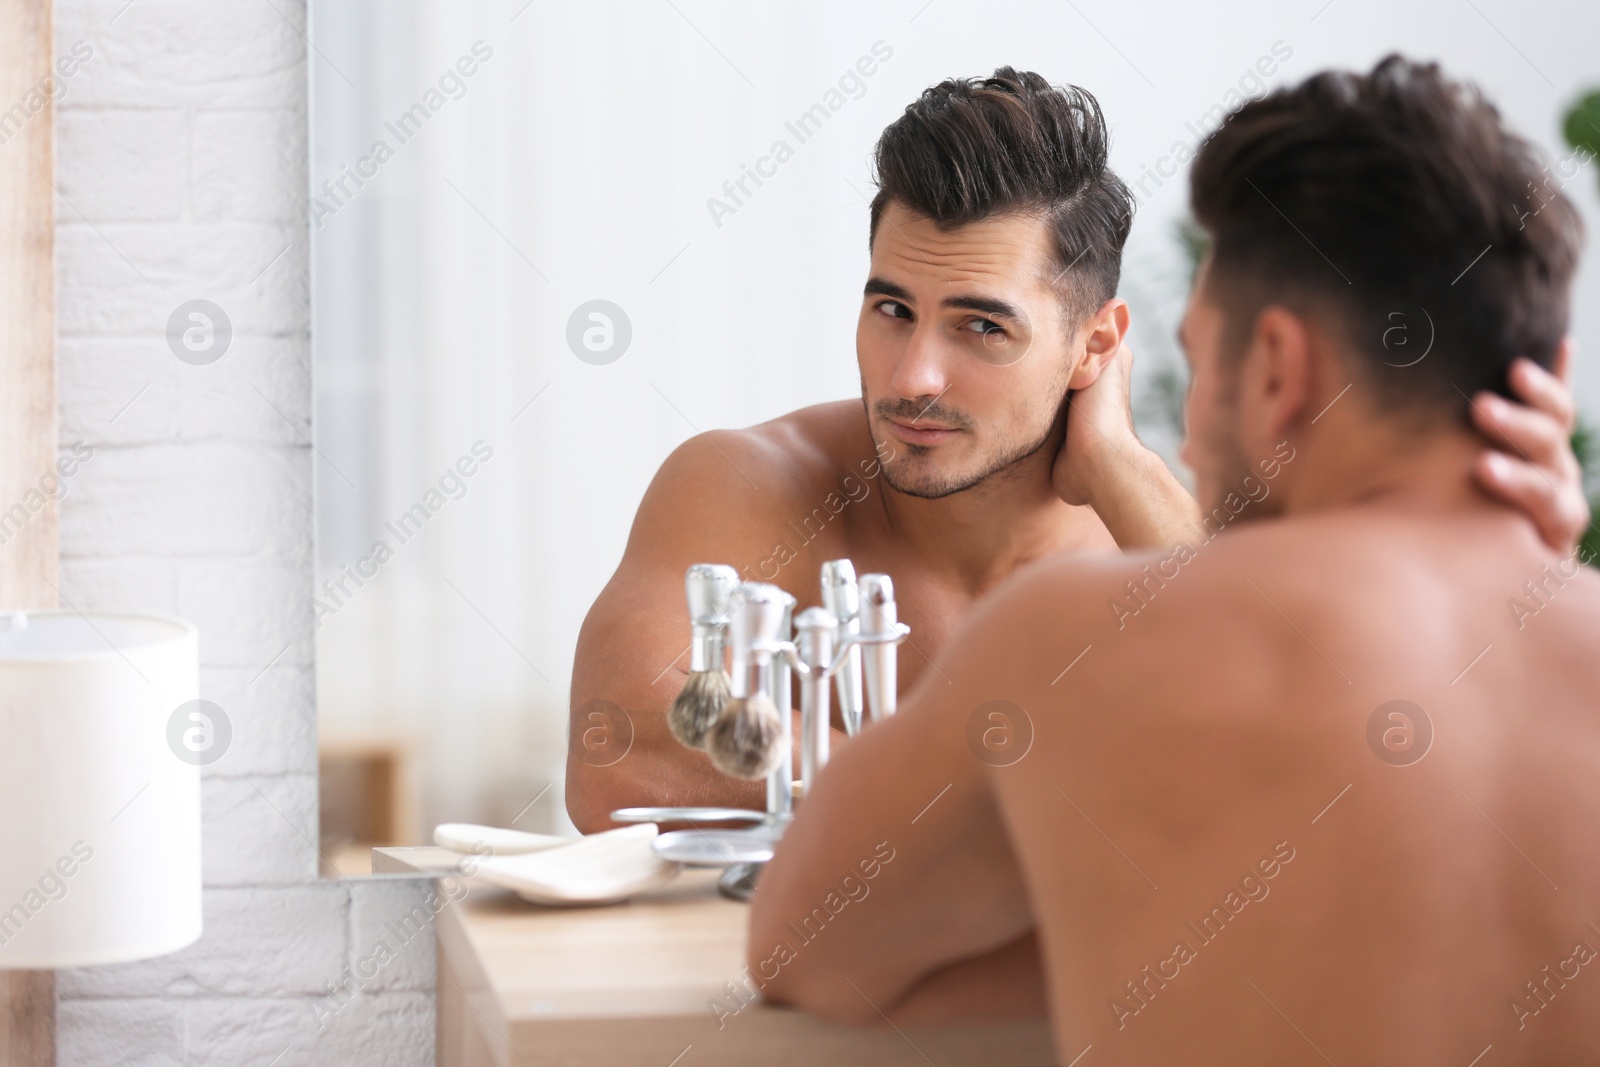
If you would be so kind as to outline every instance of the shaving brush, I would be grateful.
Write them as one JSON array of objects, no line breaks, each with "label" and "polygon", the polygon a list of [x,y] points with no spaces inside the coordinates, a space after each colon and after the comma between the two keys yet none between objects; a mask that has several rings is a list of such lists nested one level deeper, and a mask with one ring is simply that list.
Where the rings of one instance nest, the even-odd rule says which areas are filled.
[{"label": "shaving brush", "polygon": [[766,778],[787,756],[787,726],[770,694],[773,657],[782,620],[790,598],[777,587],[762,583],[743,583],[734,594],[735,605],[729,620],[729,641],[732,663],[729,700],[705,737],[705,747],[715,767],[730,776],[752,780]]},{"label": "shaving brush", "polygon": [[690,673],[668,711],[667,722],[673,737],[690,748],[703,748],[707,733],[720,716],[730,695],[729,680],[723,668],[724,635],[727,627],[731,596],[738,583],[737,571],[731,566],[695,563],[686,572],[685,585],[692,630]]}]

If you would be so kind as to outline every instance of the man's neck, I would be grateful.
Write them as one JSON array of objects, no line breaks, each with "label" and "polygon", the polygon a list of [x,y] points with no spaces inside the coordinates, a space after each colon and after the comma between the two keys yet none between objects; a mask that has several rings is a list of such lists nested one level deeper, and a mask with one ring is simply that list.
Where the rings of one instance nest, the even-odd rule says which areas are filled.
[{"label": "man's neck", "polygon": [[897,541],[918,558],[928,570],[945,575],[973,595],[983,591],[1025,563],[1059,548],[1071,529],[1081,526],[1087,536],[1098,521],[1088,507],[1073,507],[1064,503],[1052,488],[1050,471],[1060,446],[1053,438],[1037,451],[969,489],[933,500],[905,494],[886,484],[882,497],[885,516]]},{"label": "man's neck", "polygon": [[1293,462],[1294,479],[1285,489],[1280,502],[1281,514],[1298,516],[1357,507],[1371,507],[1433,515],[1491,511],[1499,507],[1475,484],[1471,469],[1486,445],[1482,438],[1465,429],[1444,429],[1431,432],[1410,432],[1373,419],[1365,424],[1348,424],[1338,427],[1339,432],[1319,432],[1295,446],[1301,453]]}]

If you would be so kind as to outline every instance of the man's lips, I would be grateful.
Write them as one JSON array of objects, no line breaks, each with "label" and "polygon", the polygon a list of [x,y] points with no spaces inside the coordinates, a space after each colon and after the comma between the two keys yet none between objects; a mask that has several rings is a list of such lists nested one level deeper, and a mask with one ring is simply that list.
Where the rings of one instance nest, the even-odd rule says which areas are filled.
[{"label": "man's lips", "polygon": [[919,422],[905,422],[893,419],[888,419],[889,426],[895,434],[907,443],[925,445],[939,444],[962,431],[956,429],[941,427]]}]

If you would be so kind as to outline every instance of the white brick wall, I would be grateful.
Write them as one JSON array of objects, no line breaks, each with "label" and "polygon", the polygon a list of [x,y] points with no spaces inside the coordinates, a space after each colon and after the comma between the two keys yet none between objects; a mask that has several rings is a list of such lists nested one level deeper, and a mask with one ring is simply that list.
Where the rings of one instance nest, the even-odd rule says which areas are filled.
[{"label": "white brick wall", "polygon": [[[307,53],[305,0],[56,0],[57,53],[85,40],[94,50],[58,106],[59,403],[62,450],[83,439],[96,453],[72,480],[61,508],[62,592],[79,608],[144,610],[187,616],[201,628],[201,695],[225,708],[234,730],[229,751],[204,771],[205,936],[186,952],[142,963],[61,972],[59,1062],[64,1065],[432,1064],[434,951],[431,930],[403,945],[390,923],[426,904],[422,882],[318,881],[312,586],[312,479],[333,475],[311,449],[306,160]],[[199,368],[176,360],[164,340],[167,318],[181,302],[211,299],[230,315],[235,338],[220,362]],[[398,954],[341,1006],[326,996],[381,940]]]}]

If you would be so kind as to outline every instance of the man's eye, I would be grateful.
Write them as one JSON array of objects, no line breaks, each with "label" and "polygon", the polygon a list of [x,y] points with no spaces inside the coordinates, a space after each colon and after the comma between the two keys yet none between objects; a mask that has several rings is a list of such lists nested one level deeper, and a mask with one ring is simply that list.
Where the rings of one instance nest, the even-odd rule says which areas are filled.
[{"label": "man's eye", "polygon": [[1004,328],[995,322],[985,319],[974,319],[963,327],[986,337],[995,333],[1004,334]]},{"label": "man's eye", "polygon": [[881,313],[894,318],[910,319],[912,316],[909,308],[897,301],[886,300],[876,305],[876,309]]}]

